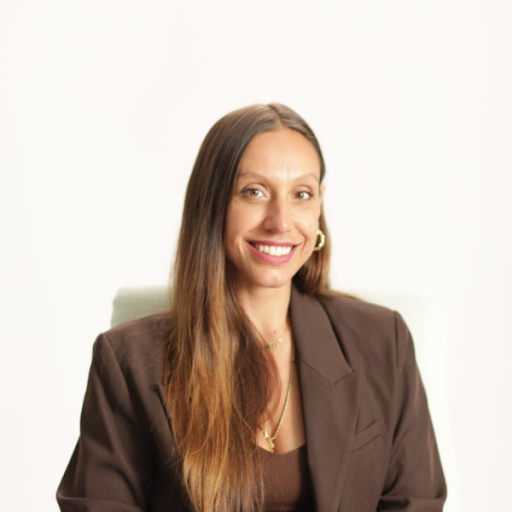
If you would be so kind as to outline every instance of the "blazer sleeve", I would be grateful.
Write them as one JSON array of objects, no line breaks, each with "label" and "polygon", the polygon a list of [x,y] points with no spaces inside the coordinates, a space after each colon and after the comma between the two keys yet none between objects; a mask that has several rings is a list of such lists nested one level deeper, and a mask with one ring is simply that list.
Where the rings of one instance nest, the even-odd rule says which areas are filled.
[{"label": "blazer sleeve", "polygon": [[146,496],[152,479],[152,452],[145,425],[145,421],[129,388],[128,382],[106,336],[102,334],[97,339],[94,345],[92,362],[80,422],[80,436],[68,466],[58,488],[57,499],[62,512],[140,512],[146,509]]},{"label": "blazer sleeve", "polygon": [[447,494],[447,490],[430,415],[425,391],[416,362],[413,341],[410,333],[401,316],[395,312],[395,319],[398,373],[394,408],[395,424],[391,458],[378,510],[386,510],[414,512],[433,512],[442,511]]}]

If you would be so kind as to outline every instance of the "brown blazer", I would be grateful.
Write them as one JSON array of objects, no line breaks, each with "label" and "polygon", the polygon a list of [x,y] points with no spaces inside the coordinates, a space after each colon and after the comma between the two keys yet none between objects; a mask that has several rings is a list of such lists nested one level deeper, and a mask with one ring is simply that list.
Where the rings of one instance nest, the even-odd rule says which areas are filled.
[{"label": "brown blazer", "polygon": [[[412,339],[406,325],[398,313],[379,306],[344,297],[318,299],[303,295],[294,288],[291,301],[291,316],[296,346],[297,371],[302,393],[308,460],[318,512],[374,512],[378,510],[396,510],[414,512],[441,511],[446,497],[446,487],[423,386],[416,364]],[[163,397],[160,370],[166,315],[156,315],[119,326],[99,336],[94,344],[93,357],[81,418],[81,435],[57,492],[57,500],[63,512],[155,512],[192,511],[180,474],[180,463],[175,451]]]}]

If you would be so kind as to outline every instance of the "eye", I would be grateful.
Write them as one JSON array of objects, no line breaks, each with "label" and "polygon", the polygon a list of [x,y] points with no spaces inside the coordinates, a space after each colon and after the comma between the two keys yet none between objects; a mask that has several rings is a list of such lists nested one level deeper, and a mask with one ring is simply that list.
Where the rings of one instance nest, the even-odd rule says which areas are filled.
[{"label": "eye", "polygon": [[263,193],[260,189],[254,188],[247,188],[242,191],[242,194],[249,196],[247,197],[256,198],[263,197]]},{"label": "eye", "polygon": [[297,197],[300,199],[309,199],[312,197],[312,193],[311,193],[308,191],[305,190],[297,192]]}]

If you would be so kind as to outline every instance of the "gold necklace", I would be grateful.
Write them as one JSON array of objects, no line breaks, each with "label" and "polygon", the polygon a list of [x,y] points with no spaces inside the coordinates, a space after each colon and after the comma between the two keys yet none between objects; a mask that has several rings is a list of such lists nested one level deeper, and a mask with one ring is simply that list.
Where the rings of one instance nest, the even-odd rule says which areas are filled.
[{"label": "gold necklace", "polygon": [[261,429],[263,435],[265,439],[269,445],[269,451],[273,453],[275,448],[274,442],[278,435],[286,413],[289,403],[291,395],[292,386],[294,371],[294,366],[295,346],[292,349],[292,354],[290,376],[286,398],[284,408],[282,413],[274,435],[270,436],[269,432],[265,429]]},{"label": "gold necklace", "polygon": [[[281,344],[288,330],[288,322],[287,320],[285,329],[283,333],[280,338],[279,337],[277,341],[267,344],[263,345],[262,348],[269,349],[271,350],[275,348]],[[263,339],[263,337],[259,331],[257,331],[261,338]]]}]

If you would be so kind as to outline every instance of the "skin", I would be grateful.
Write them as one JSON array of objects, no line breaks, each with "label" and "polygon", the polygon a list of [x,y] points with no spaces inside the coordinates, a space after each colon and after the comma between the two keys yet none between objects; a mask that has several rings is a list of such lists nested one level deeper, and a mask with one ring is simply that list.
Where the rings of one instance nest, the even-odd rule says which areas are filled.
[{"label": "skin", "polygon": [[[235,265],[241,289],[250,294],[257,288],[276,288],[289,287],[293,276],[311,255],[316,243],[324,186],[320,184],[320,161],[312,144],[302,134],[290,129],[261,133],[255,136],[247,148],[240,163],[238,175],[228,209],[225,237],[227,258]],[[287,264],[271,264],[263,262],[253,254],[247,245],[252,241],[289,242],[298,246],[292,259]]]},{"label": "skin", "polygon": [[[267,417],[262,418],[261,425],[273,435],[283,410],[290,375],[293,340],[293,334],[288,324],[288,315],[292,278],[311,255],[316,243],[325,185],[320,183],[320,160],[314,147],[301,133],[285,128],[277,131],[263,132],[254,137],[243,155],[227,213],[225,237],[225,246],[227,258],[234,266],[239,286],[239,295],[242,307],[267,344],[278,339],[287,330],[282,343],[270,352],[275,362],[281,384],[270,403]],[[282,426],[275,444],[275,453],[286,453],[305,443],[305,437],[298,379],[294,378],[290,403]],[[292,256],[266,261],[256,253],[255,243],[272,244],[293,244]],[[261,447],[268,449],[268,444],[259,431],[256,440]]]}]

